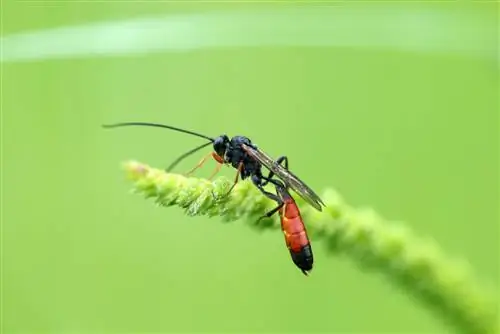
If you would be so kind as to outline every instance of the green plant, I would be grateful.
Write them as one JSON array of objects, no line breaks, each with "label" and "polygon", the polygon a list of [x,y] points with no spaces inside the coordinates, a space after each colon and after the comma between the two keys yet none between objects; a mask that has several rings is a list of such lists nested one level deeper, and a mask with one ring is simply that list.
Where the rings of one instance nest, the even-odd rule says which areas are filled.
[{"label": "green plant", "polygon": [[[322,195],[326,206],[322,212],[316,211],[297,196],[297,200],[312,239],[322,239],[331,253],[350,257],[362,267],[378,271],[435,310],[459,331],[465,333],[490,333],[497,332],[497,306],[493,293],[489,293],[478,284],[472,272],[465,262],[448,259],[433,241],[419,239],[402,223],[397,224],[388,222],[371,209],[354,208],[345,203],[341,196],[333,190],[329,189]],[[249,182],[241,182],[237,184],[230,195],[221,200],[216,200],[224,195],[231,185],[231,180],[221,177],[212,182],[204,179],[169,174],[132,160],[124,165],[129,179],[134,182],[133,191],[141,194],[148,198],[154,198],[156,203],[163,206],[179,206],[190,216],[200,215],[219,216],[225,221],[243,220],[255,228],[264,229],[279,229],[279,222],[276,218],[264,220],[257,224],[257,219],[267,210],[275,206],[274,202],[264,196]]]}]

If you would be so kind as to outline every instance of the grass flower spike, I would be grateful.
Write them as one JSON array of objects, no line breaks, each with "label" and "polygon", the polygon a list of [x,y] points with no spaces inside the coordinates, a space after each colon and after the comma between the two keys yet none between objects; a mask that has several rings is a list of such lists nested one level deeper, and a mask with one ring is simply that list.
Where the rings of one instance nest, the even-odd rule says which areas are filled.
[{"label": "grass flower spike", "polygon": [[[470,334],[481,334],[498,333],[497,304],[495,293],[489,292],[477,283],[470,268],[463,262],[448,259],[434,242],[418,239],[403,223],[389,223],[371,209],[362,209],[350,207],[336,191],[329,189],[322,196],[326,206],[321,213],[308,205],[297,195],[296,199],[312,240],[322,240],[331,254],[346,256],[358,263],[360,267],[381,272],[392,282],[420,300],[430,309],[435,311],[459,332]],[[190,216],[206,215],[210,217],[219,216],[226,222],[241,220],[258,229],[280,229],[278,218],[265,219],[257,223],[258,218],[275,206],[274,202],[262,195],[251,182],[242,181],[237,184],[230,195],[221,200],[222,195],[226,194],[232,184],[231,180],[221,177],[212,182],[198,178],[189,178],[176,174],[169,174],[132,160],[124,165],[128,178],[134,183],[133,191],[153,200],[160,206],[179,206]]]}]

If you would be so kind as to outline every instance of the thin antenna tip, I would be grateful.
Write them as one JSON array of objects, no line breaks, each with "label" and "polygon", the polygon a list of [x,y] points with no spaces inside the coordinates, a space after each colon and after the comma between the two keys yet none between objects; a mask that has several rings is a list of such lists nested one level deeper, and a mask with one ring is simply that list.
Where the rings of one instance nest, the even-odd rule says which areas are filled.
[{"label": "thin antenna tip", "polygon": [[101,126],[104,128],[113,128],[125,126],[147,126],[154,127],[165,128],[176,131],[185,133],[206,139],[213,143],[214,139],[210,137],[191,131],[182,129],[167,125],[157,123],[141,122],[124,122],[126,123],[104,124]]}]

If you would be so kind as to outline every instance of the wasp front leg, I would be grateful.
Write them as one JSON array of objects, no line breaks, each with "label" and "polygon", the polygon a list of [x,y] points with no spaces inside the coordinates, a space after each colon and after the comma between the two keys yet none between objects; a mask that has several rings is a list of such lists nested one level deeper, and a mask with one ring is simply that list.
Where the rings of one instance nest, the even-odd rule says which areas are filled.
[{"label": "wasp front leg", "polygon": [[[213,157],[217,162],[220,166],[222,163],[220,158],[215,152],[211,152],[202,158],[197,165],[187,172],[183,174],[187,177],[192,175],[196,170],[201,168],[206,162],[209,157]],[[216,170],[217,173],[220,169],[220,167],[219,166]]]}]

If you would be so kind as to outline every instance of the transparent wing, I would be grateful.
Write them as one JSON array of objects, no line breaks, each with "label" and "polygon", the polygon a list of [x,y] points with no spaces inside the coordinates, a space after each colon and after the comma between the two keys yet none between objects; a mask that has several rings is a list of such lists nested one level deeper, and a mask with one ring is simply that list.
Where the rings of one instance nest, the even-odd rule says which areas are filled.
[{"label": "transparent wing", "polygon": [[278,177],[289,187],[297,193],[305,200],[319,211],[323,211],[321,207],[325,205],[319,196],[295,175],[291,172],[276,162],[275,160],[265,153],[258,149],[253,148],[243,144],[243,148],[246,152],[248,154],[255,159],[260,162],[268,169],[273,172]]}]

